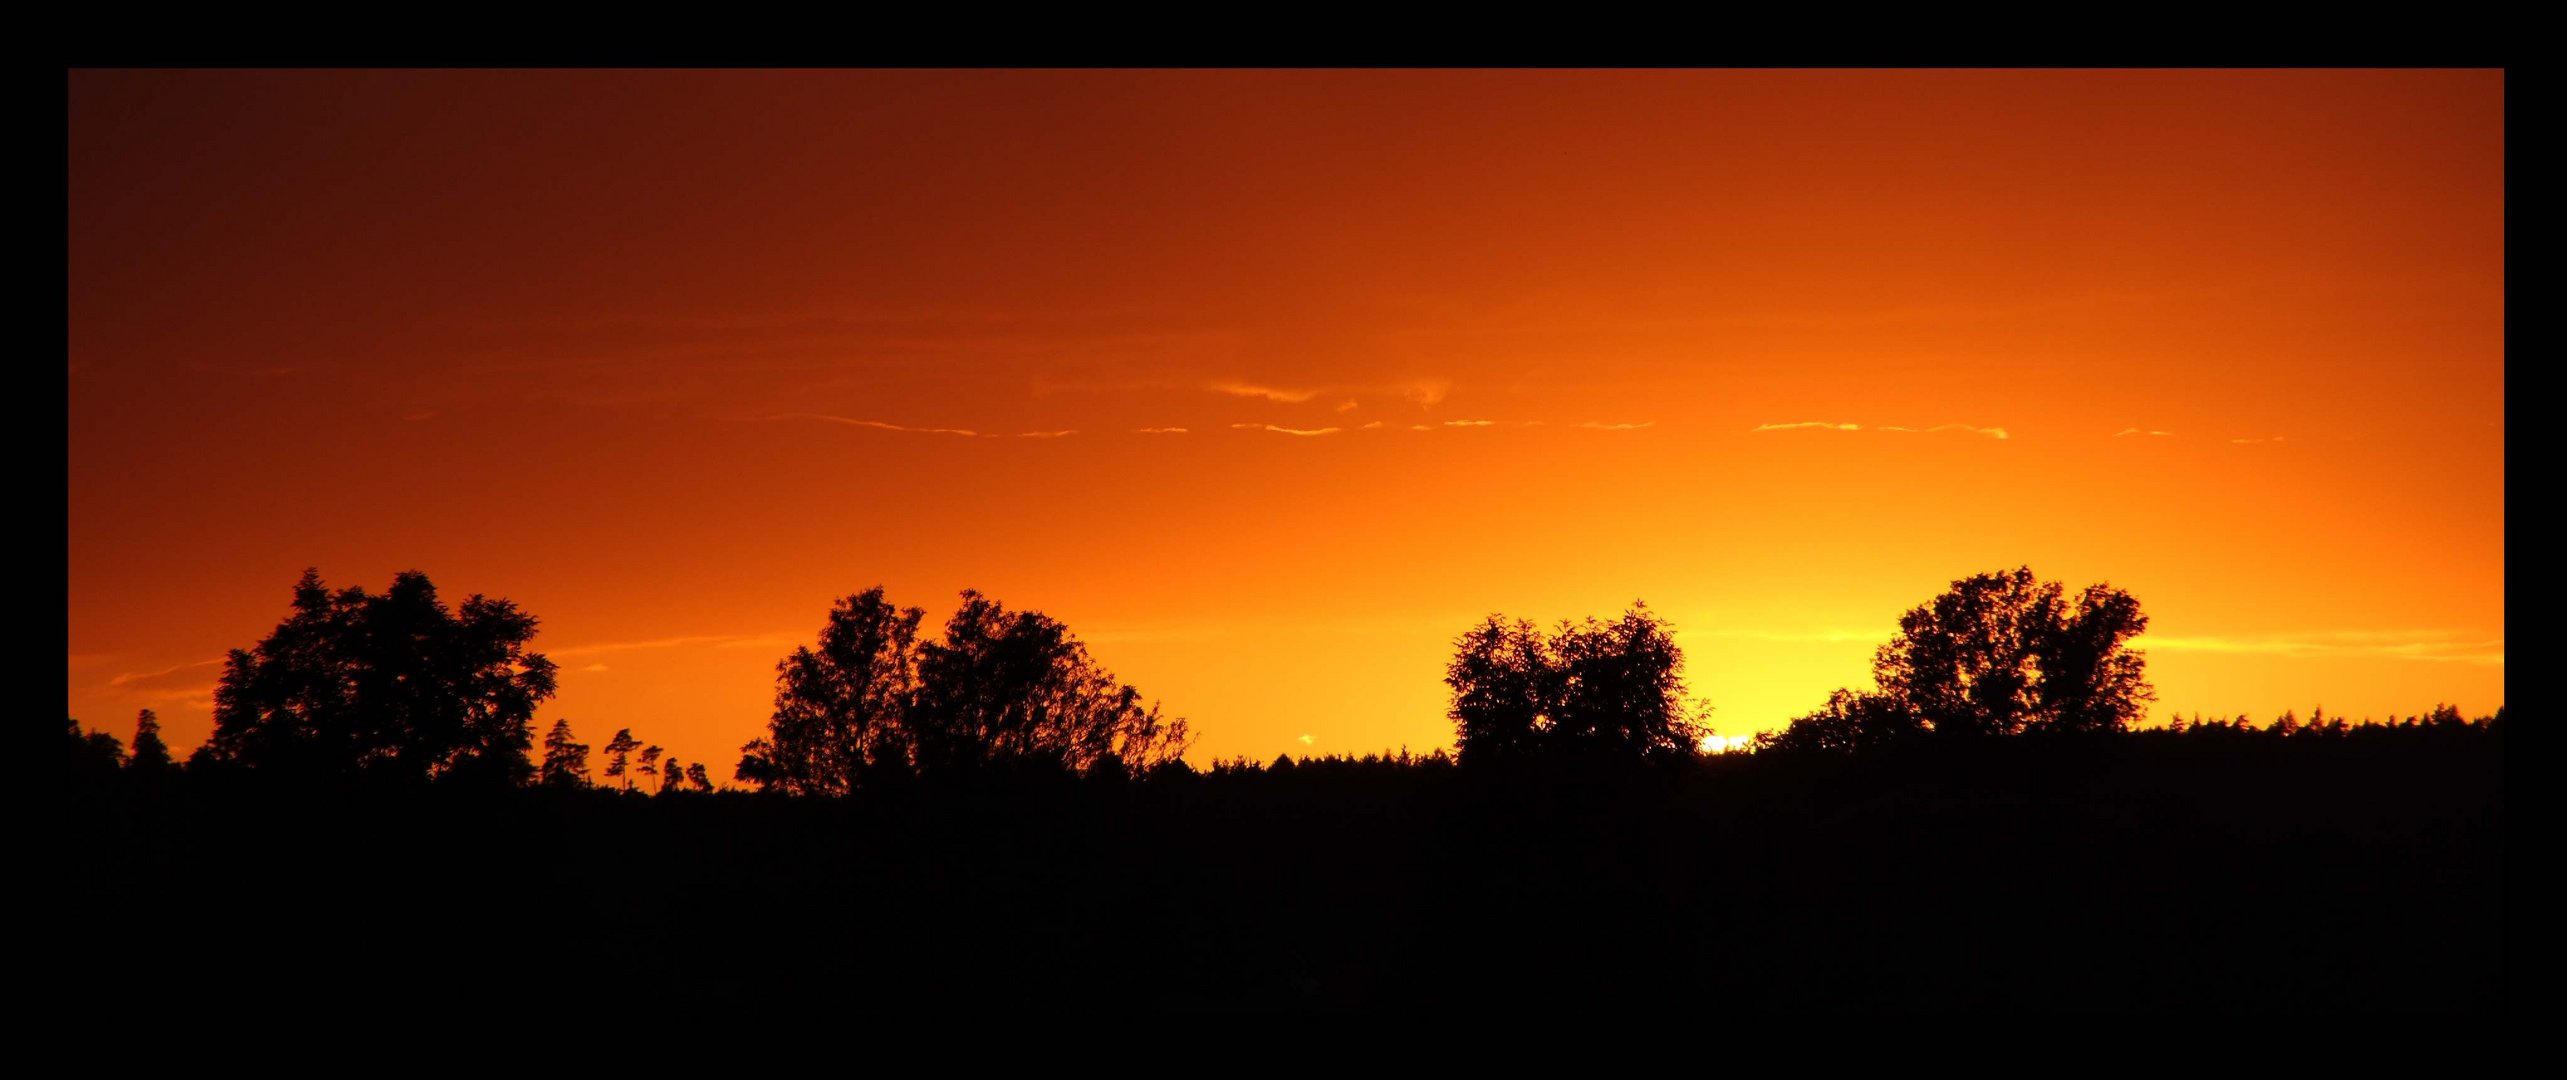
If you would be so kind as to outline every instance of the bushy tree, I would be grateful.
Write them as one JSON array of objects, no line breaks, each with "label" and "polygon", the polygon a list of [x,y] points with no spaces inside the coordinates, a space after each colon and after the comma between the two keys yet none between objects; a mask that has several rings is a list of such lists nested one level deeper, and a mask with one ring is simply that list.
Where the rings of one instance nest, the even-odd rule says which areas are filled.
[{"label": "bushy tree", "polygon": [[741,779],[793,794],[842,794],[861,785],[867,775],[881,769],[907,771],[910,747],[907,719],[918,686],[917,637],[924,610],[892,606],[879,586],[836,601],[815,647],[800,647],[778,664],[778,684],[768,738],[749,743],[737,772]]},{"label": "bushy tree", "polygon": [[2123,731],[2140,719],[2155,694],[2145,679],[2145,655],[2127,646],[2148,625],[2137,601],[2126,592],[2098,583],[2069,598],[2060,583],[2040,581],[2027,567],[1958,579],[1946,592],[1901,616],[1898,634],[1875,653],[1876,693],[1836,692],[1826,708],[1801,718],[1763,746],[1848,749],[1929,733],[1942,737]]},{"label": "bushy tree", "polygon": [[1493,616],[1461,636],[1447,672],[1460,757],[1466,762],[1538,754],[1638,758],[1695,752],[1704,730],[1682,701],[1682,656],[1665,621],[1637,603],[1615,621],[1564,622],[1548,636],[1528,621]]},{"label": "bushy tree", "polygon": [[67,737],[59,745],[63,775],[94,779],[112,775],[126,764],[126,750],[121,741],[110,733],[85,731],[76,718],[67,718]]},{"label": "bushy tree", "polygon": [[289,617],[253,649],[231,651],[215,695],[215,731],[202,756],[219,765],[431,778],[474,777],[497,783],[520,783],[531,776],[531,717],[537,705],[555,691],[555,664],[527,648],[538,622],[509,602],[473,595],[456,611],[443,606],[427,576],[414,570],[397,574],[388,592],[372,596],[356,586],[331,593],[309,569],[295,587]]},{"label": "bushy tree", "polygon": [[1763,733],[1756,737],[1757,748],[1791,751],[1807,750],[1847,752],[1889,744],[1920,734],[1925,727],[1916,714],[1899,707],[1882,695],[1837,689],[1821,709],[1793,720],[1783,731]]},{"label": "bushy tree", "polygon": [[1074,771],[1148,769],[1181,754],[1189,738],[1184,720],[1164,717],[1155,704],[1144,706],[1137,690],[1114,679],[1060,623],[1035,611],[1011,611],[975,591],[966,590],[940,641],[918,641],[922,610],[892,606],[879,586],[836,602],[816,648],[799,648],[779,664],[778,692],[768,736],[744,746],[739,778],[772,790],[813,794],[844,794],[880,776],[961,774],[997,767],[1049,767]]},{"label": "bushy tree", "polygon": [[1114,679],[1060,623],[1036,611],[1010,611],[974,590],[964,590],[961,607],[948,622],[943,639],[920,647],[919,683],[908,725],[915,761],[922,771],[967,771],[1000,764],[1053,765],[1080,772],[1110,757],[1126,768],[1146,769],[1181,753],[1188,738],[1185,722],[1163,717],[1157,705],[1143,706],[1139,691]]}]

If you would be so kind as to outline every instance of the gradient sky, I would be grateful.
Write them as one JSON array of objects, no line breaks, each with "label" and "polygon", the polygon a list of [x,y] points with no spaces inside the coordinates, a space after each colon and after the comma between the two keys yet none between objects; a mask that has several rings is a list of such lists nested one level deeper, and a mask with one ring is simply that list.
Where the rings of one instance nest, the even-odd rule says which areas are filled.
[{"label": "gradient sky", "polygon": [[69,75],[69,714],[120,736],[151,706],[180,755],[206,737],[220,656],[272,630],[303,567],[374,591],[415,566],[447,596],[505,595],[538,616],[563,689],[543,710],[598,746],[619,726],[723,775],[764,726],[778,658],[815,637],[833,598],[879,583],[939,625],[965,586],[1064,620],[1105,665],[1196,726],[1195,759],[1449,746],[1442,668],[1457,634],[1492,611],[1550,621],[1647,603],[1677,624],[1691,684],[1727,736],[1773,727],[1854,685],[1899,615],[1963,575],[2025,564],[2047,578],[2128,588],[2154,621],[2142,642],[2166,712],[2407,714],[2446,700],[2478,715],[2504,701],[2503,75],[2497,72],[76,72]]}]

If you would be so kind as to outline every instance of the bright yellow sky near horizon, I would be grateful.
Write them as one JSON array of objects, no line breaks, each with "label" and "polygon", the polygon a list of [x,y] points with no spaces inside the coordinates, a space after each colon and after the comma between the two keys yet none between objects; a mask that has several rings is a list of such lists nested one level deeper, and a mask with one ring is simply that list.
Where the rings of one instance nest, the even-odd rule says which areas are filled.
[{"label": "bright yellow sky near horizon", "polygon": [[401,568],[426,570],[451,604],[476,591],[519,602],[564,674],[537,727],[566,716],[593,746],[623,726],[722,777],[766,722],[777,659],[815,637],[833,598],[877,584],[940,624],[965,586],[1064,620],[1104,665],[1195,726],[1194,760],[1449,746],[1442,669],[1456,634],[1492,612],[1551,621],[1648,604],[1677,625],[1691,687],[1730,736],[1777,726],[1868,674],[1898,615],[1965,575],[2023,564],[2072,588],[2106,580],[2141,599],[2157,714],[2490,712],[2504,701],[2504,83],[2501,72],[88,72],[69,76],[69,714],[122,737],[149,706],[182,756],[206,736],[220,656],[271,631],[302,568],[377,591]]}]

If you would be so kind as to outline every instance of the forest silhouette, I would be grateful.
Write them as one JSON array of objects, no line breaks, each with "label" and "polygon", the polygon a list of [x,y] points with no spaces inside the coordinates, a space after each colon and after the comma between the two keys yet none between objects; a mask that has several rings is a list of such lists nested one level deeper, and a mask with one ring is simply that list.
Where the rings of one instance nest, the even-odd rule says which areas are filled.
[{"label": "forest silhouette", "polygon": [[[556,669],[532,644],[538,621],[507,601],[474,596],[450,610],[415,570],[378,595],[303,575],[276,630],[225,660],[211,739],[179,763],[146,709],[126,742],[72,721],[58,748],[57,820],[74,907],[111,925],[163,927],[106,947],[117,963],[57,973],[75,983],[138,970],[211,995],[242,966],[292,972],[373,1001],[414,998],[460,982],[539,1006],[546,950],[566,948],[596,999],[902,1010],[941,1000],[1101,1011],[1494,1006],[1566,1000],[1570,1009],[1689,1006],[1874,1012],[2099,1011],[2179,1004],[2217,1012],[2486,1009],[2503,1003],[2502,713],[2472,719],[2447,706],[2401,720],[2178,718],[2150,727],[2139,601],[2105,584],[2072,591],[2020,568],[1967,577],[1905,614],[1875,656],[1873,689],[1844,689],[1740,754],[1700,753],[1709,707],[1687,698],[1673,628],[1645,606],[1549,628],[1494,615],[1458,635],[1447,674],[1455,750],[1188,764],[1189,726],[1111,675],[1059,621],[967,591],[939,634],[876,587],[837,600],[815,642],[781,659],[767,734],[743,747],[730,784],[621,728],[595,754],[564,718],[533,736]],[[528,940],[528,918],[587,912],[607,950]]]}]

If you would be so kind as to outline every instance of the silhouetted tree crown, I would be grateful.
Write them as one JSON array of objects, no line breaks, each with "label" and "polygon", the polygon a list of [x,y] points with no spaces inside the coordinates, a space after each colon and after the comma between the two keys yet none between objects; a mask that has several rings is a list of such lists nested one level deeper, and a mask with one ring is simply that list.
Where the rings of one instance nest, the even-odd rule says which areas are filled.
[{"label": "silhouetted tree crown", "polygon": [[170,752],[160,733],[160,726],[155,711],[143,708],[138,714],[136,730],[126,767],[140,771],[154,772],[169,769],[173,764]]},{"label": "silhouetted tree crown", "polygon": [[631,784],[628,775],[631,754],[642,745],[627,729],[620,729],[605,747],[606,763],[603,773],[607,778],[622,781],[622,787],[629,791]]},{"label": "silhouetted tree crown", "polygon": [[1783,733],[1760,740],[1764,745],[1790,749],[1849,750],[1929,733],[1945,737],[2122,731],[2140,719],[2155,693],[2145,679],[2144,655],[2127,646],[2148,624],[2133,596],[2104,584],[2091,585],[2071,599],[2059,583],[2038,580],[2027,567],[1957,579],[1945,593],[1901,616],[1899,634],[1877,651],[1873,665],[1878,690],[1868,695],[1839,689],[1821,710],[1794,720]]},{"label": "silhouetted tree crown", "polygon": [[557,787],[586,787],[590,745],[576,741],[568,720],[557,720],[544,739],[544,756],[539,768],[538,781],[543,785]]},{"label": "silhouetted tree crown", "polygon": [[1682,704],[1682,656],[1665,621],[1638,603],[1614,621],[1564,622],[1548,636],[1530,622],[1494,616],[1462,635],[1447,673],[1459,756],[1463,762],[1540,754],[1637,758],[1694,753],[1704,731]]},{"label": "silhouetted tree crown", "polygon": [[86,732],[76,718],[67,718],[67,739],[60,744],[64,775],[95,778],[115,773],[126,765],[126,751],[120,740],[107,732]]},{"label": "silhouetted tree crown", "polygon": [[836,602],[816,648],[799,648],[779,664],[778,691],[768,737],[746,745],[737,775],[762,787],[796,793],[842,793],[890,776],[963,774],[999,766],[1055,767],[1076,772],[1146,770],[1181,755],[1189,737],[1184,720],[1164,717],[1155,704],[1144,706],[1139,691],[1114,679],[1060,623],[1034,611],[1012,611],[969,589],[938,642],[917,640],[923,610],[891,606],[878,586]]},{"label": "silhouetted tree crown", "polygon": [[291,615],[253,649],[231,651],[215,694],[215,732],[200,755],[215,763],[253,768],[345,772],[426,778],[469,777],[499,783],[521,783],[530,776],[531,718],[536,706],[555,691],[555,664],[527,648],[538,622],[507,601],[472,596],[455,612],[444,607],[426,574],[406,570],[379,596],[352,586],[334,593],[325,589],[316,571],[308,570],[294,588]]}]

